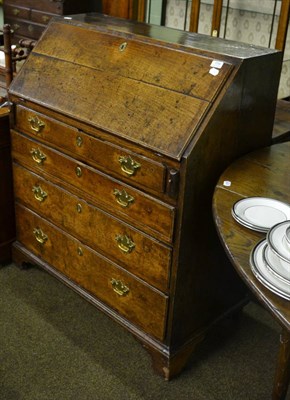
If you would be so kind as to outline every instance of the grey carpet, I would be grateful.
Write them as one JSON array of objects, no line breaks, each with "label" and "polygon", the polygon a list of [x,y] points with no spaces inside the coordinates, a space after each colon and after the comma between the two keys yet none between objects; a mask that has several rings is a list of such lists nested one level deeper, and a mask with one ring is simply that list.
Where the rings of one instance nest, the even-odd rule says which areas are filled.
[{"label": "grey carpet", "polygon": [[12,265],[0,269],[0,400],[7,400],[146,400],[187,400],[265,400],[270,399],[279,338],[279,327],[259,305],[251,303],[245,307],[238,323],[224,322],[213,329],[191,359],[189,365],[180,377],[167,383],[152,372],[150,357],[137,341],[127,332],[71,290],[46,273],[38,269],[21,270]]}]

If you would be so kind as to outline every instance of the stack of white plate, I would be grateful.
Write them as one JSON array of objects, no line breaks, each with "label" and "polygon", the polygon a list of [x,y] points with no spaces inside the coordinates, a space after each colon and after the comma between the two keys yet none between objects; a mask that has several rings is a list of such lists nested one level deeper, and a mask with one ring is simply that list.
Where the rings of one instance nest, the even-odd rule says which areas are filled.
[{"label": "stack of white plate", "polygon": [[252,271],[256,278],[271,291],[285,299],[290,300],[290,205],[273,199],[260,197],[253,197],[243,199],[234,204],[232,211],[233,216],[237,222],[250,229],[266,233],[266,238],[258,243],[252,251],[250,257],[250,263]]}]

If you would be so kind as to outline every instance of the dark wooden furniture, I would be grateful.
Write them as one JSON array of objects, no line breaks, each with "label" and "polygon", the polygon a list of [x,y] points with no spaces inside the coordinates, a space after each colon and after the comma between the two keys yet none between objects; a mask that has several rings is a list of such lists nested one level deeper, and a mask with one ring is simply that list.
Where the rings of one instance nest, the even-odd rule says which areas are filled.
[{"label": "dark wooden furniture", "polygon": [[15,229],[14,216],[13,195],[12,172],[11,158],[10,141],[9,111],[9,109],[5,108],[0,108],[0,194],[1,192],[0,199],[0,265],[3,265],[11,261],[11,247],[12,243],[15,239]]},{"label": "dark wooden furniture", "polygon": [[270,143],[282,56],[280,52],[144,24],[93,14],[84,14],[69,20],[59,19],[52,22],[13,81],[9,93],[15,107],[14,128],[11,132],[13,161],[17,238],[13,246],[13,259],[16,263],[29,262],[36,263],[63,281],[133,333],[150,352],[155,370],[168,379],[180,372],[196,345],[204,336],[209,326],[225,314],[241,306],[245,300],[245,288],[232,268],[217,238],[211,214],[211,198],[218,176],[233,159],[242,154]]},{"label": "dark wooden furniture", "polygon": [[36,0],[4,0],[3,8],[4,14],[4,23],[10,25],[14,32],[13,39],[13,43],[18,43],[20,39],[28,38],[31,39],[38,40],[51,18],[55,16],[74,14],[93,11],[101,11],[101,2],[97,0]]},{"label": "dark wooden furniture", "polygon": [[[121,0],[117,1],[113,0],[102,0],[102,12],[111,16],[132,19],[140,21],[144,21],[146,12],[146,0]],[[93,10],[96,11],[98,10]]]},{"label": "dark wooden furniture", "polygon": [[249,263],[250,252],[258,241],[265,237],[265,234],[252,231],[238,224],[231,216],[231,208],[236,201],[244,197],[257,196],[269,197],[290,203],[290,141],[285,143],[277,144],[249,154],[235,162],[222,174],[217,184],[213,199],[213,209],[215,221],[221,241],[234,267],[241,277],[264,307],[269,311],[282,327],[282,333],[280,339],[280,350],[272,398],[274,400],[281,400],[285,398],[290,377],[290,302],[281,298],[264,287],[253,275]]}]

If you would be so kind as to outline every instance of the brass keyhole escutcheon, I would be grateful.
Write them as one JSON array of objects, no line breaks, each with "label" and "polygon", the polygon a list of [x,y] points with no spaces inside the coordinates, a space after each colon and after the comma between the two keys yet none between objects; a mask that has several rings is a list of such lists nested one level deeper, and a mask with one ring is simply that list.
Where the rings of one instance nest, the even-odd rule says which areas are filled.
[{"label": "brass keyhole escutcheon", "polygon": [[79,147],[81,147],[83,143],[83,138],[81,136],[77,136],[76,141],[76,145]]},{"label": "brass keyhole escutcheon", "polygon": [[120,44],[119,49],[120,52],[123,52],[126,48],[128,44],[127,42],[122,42],[124,43]]},{"label": "brass keyhole escutcheon", "polygon": [[39,133],[44,129],[45,125],[45,124],[42,120],[37,117],[39,116],[35,116],[33,117],[29,117],[28,120],[29,123],[31,128],[34,132]]},{"label": "brass keyhole escutcheon", "polygon": [[82,213],[82,206],[79,202],[76,206],[76,209],[78,213]]},{"label": "brass keyhole escutcheon", "polygon": [[78,247],[77,250],[77,252],[79,256],[83,256],[83,249],[80,247]]},{"label": "brass keyhole escutcheon", "polygon": [[82,175],[82,171],[81,167],[77,166],[75,169],[75,170],[77,177],[81,177]]}]

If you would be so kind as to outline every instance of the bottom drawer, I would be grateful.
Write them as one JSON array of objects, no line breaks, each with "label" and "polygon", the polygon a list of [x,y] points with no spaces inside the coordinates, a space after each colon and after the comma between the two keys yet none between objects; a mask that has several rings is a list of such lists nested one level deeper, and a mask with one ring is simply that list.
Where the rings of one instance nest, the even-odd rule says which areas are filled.
[{"label": "bottom drawer", "polygon": [[26,248],[94,296],[108,305],[134,324],[140,327],[147,333],[160,340],[164,339],[168,297],[122,269],[74,238],[37,215],[23,206],[16,205],[17,238]]}]

